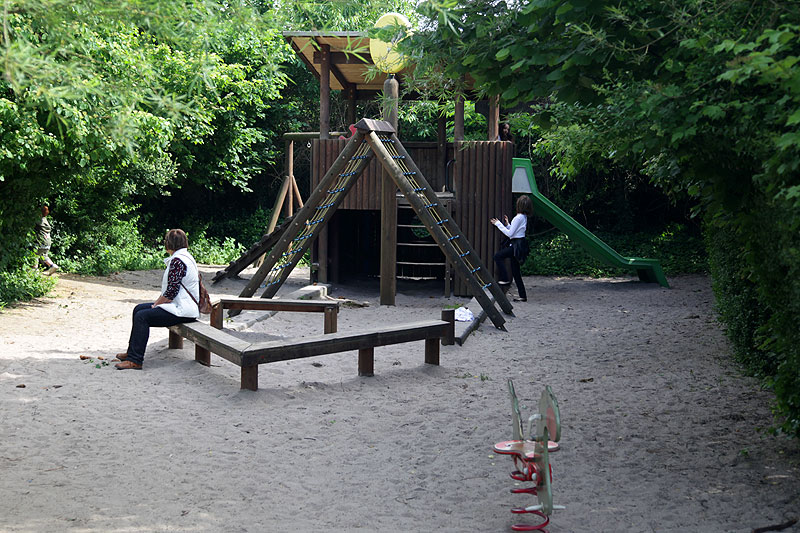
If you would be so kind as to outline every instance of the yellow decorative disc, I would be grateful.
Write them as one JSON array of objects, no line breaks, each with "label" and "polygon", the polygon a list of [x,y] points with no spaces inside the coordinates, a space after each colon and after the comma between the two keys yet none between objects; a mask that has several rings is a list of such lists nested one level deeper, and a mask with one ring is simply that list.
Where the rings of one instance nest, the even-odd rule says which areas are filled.
[{"label": "yellow decorative disc", "polygon": [[[403,32],[398,31],[396,36],[389,42],[376,39],[370,39],[370,54],[374,63],[379,70],[386,73],[397,73],[405,67],[406,62],[406,58],[395,50],[396,45],[404,36]],[[395,13],[387,13],[379,18],[375,25],[378,29],[387,27],[399,30],[398,25],[410,29],[411,25],[408,19],[401,14]]]}]

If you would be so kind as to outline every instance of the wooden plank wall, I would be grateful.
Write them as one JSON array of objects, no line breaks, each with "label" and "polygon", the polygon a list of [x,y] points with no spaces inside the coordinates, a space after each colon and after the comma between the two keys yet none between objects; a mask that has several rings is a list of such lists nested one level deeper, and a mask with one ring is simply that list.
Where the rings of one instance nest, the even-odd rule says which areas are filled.
[{"label": "wooden plank wall", "polygon": [[[340,209],[369,210],[380,210],[380,180],[381,166],[377,160],[373,159],[363,173],[341,205]],[[437,162],[437,148],[436,143],[413,142],[415,143],[404,143],[404,146],[435,191],[441,191],[445,185],[445,169],[439,169]],[[314,140],[312,144],[312,168],[311,185],[313,190],[344,148],[347,141],[338,139]],[[451,160],[453,150],[451,145],[449,151]]]},{"label": "wooden plank wall", "polygon": [[[493,217],[500,218],[505,214],[511,219],[514,215],[511,188],[511,163],[513,144],[506,142],[482,141],[459,142],[455,150],[450,144],[448,160],[456,159],[451,172],[455,198],[453,203],[454,219],[494,277],[495,273],[493,257],[502,235],[498,230],[490,226],[489,219]],[[340,209],[371,210],[380,210],[380,164],[374,158],[341,205]],[[404,143],[404,145],[435,191],[441,191],[445,185],[445,169],[438,169],[436,143]],[[343,149],[347,141],[338,139],[312,141],[312,190],[316,186]],[[468,285],[457,278],[454,288],[455,294],[461,296],[469,296]]]},{"label": "wooden plank wall", "polygon": [[[512,202],[511,181],[511,163],[513,144],[508,142],[476,141],[459,143],[455,152],[455,168],[454,173],[455,199],[454,219],[494,278],[495,272],[493,256],[499,245],[502,235],[500,231],[490,225],[489,219],[494,217],[502,220],[502,215],[507,215],[510,220],[514,215]],[[469,288],[462,279],[456,279],[454,289],[455,295],[469,296]]]}]

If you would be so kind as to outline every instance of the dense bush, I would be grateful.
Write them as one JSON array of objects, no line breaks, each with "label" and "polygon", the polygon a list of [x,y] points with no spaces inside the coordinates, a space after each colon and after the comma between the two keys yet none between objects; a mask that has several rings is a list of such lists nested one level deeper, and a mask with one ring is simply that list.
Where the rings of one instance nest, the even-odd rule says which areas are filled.
[{"label": "dense bush", "polygon": [[[708,271],[708,267],[703,240],[697,232],[684,225],[675,224],[658,233],[636,233],[624,234],[595,231],[596,235],[623,256],[655,258],[659,260],[666,276],[693,273],[704,273]],[[611,267],[593,258],[581,247],[561,232],[553,230],[529,237],[531,252],[521,271],[526,275],[584,275],[593,277],[622,276],[632,275],[630,270]]]},{"label": "dense bush", "polygon": [[800,266],[800,44],[800,3],[793,0],[701,2],[642,2],[638,0],[563,0],[528,2],[466,2],[425,4],[438,23],[400,43],[419,59],[414,76],[460,79],[469,74],[486,93],[499,96],[504,104],[531,103],[544,139],[536,146],[552,159],[549,169],[578,181],[592,171],[605,175],[612,165],[640,173],[677,199],[688,193],[697,200],[696,218],[709,227],[711,248],[727,241],[729,249],[710,251],[721,315],[739,354],[746,353],[754,373],[771,372],[764,382],[774,387],[781,428],[800,437],[800,382],[798,278]]},{"label": "dense bush", "polygon": [[31,258],[30,265],[10,271],[0,271],[0,309],[12,303],[19,301],[25,301],[45,295],[55,286],[56,278],[44,276],[40,271],[32,266],[35,262],[35,259]]}]

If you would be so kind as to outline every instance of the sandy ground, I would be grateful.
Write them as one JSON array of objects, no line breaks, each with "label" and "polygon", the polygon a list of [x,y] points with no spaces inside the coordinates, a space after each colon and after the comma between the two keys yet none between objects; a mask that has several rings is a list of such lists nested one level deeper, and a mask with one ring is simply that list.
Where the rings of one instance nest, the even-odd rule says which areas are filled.
[{"label": "sandy ground", "polygon": [[[166,330],[153,330],[143,371],[115,371],[109,356],[126,348],[132,306],[156,297],[161,272],[126,272],[103,278],[61,277],[54,295],[0,313],[0,530],[17,532],[94,531],[110,532],[415,531],[504,532],[514,523],[536,523],[531,516],[511,515],[510,508],[534,503],[530,495],[512,494],[511,459],[493,454],[492,444],[511,438],[511,414],[505,380],[513,377],[525,417],[532,412],[545,385],[550,385],[559,400],[563,425],[560,451],[552,455],[554,502],[567,507],[553,514],[549,532],[742,532],[786,522],[800,514],[800,451],[797,443],[769,435],[771,393],[737,371],[715,317],[709,280],[702,276],[676,277],[670,290],[626,279],[526,278],[530,302],[517,304],[506,333],[485,323],[461,346],[442,347],[440,367],[424,365],[422,342],[375,349],[375,377],[358,377],[355,352],[261,366],[258,392],[239,390],[239,368],[215,356],[209,369],[194,362],[191,342],[181,350],[167,350]],[[400,286],[396,307],[378,307],[377,283],[331,287],[330,295],[370,303],[364,307],[344,306],[339,316],[339,331],[438,317],[442,307],[467,302],[458,298],[446,299],[429,286]],[[279,314],[236,334],[250,338],[322,333],[321,315]],[[230,279],[210,289],[213,294],[238,294],[245,281]],[[305,284],[307,273],[298,271],[281,291],[282,295]],[[216,267],[204,267],[209,280]]]}]

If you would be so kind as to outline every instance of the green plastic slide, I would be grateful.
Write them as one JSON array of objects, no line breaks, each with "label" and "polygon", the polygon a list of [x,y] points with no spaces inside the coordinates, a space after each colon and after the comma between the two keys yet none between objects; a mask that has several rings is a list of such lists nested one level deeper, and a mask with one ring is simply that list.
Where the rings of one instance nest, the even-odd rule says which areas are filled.
[{"label": "green plastic slide", "polygon": [[664,287],[669,287],[668,283],[658,260],[654,259],[622,256],[549,200],[540,193],[537,187],[530,160],[522,158],[513,158],[512,192],[517,193],[524,193],[529,194],[532,200],[535,214],[544,218],[580,245],[593,257],[613,267],[635,270],[640,280],[645,282],[658,283]]}]

